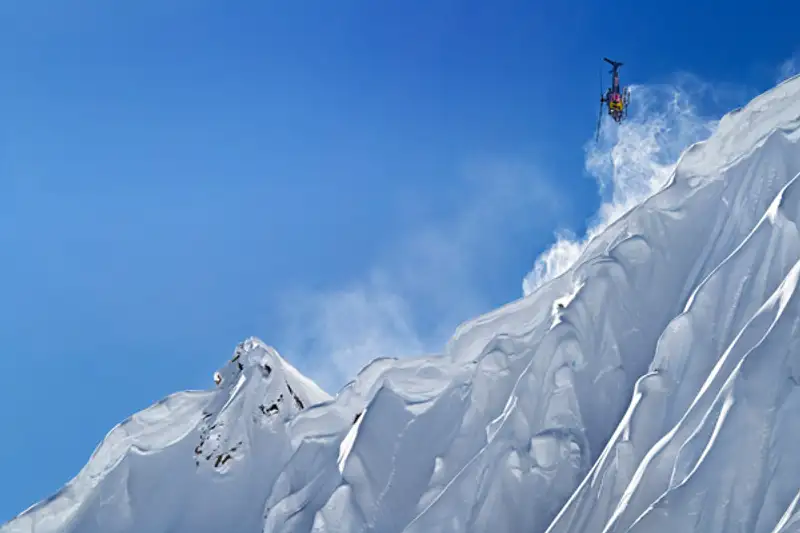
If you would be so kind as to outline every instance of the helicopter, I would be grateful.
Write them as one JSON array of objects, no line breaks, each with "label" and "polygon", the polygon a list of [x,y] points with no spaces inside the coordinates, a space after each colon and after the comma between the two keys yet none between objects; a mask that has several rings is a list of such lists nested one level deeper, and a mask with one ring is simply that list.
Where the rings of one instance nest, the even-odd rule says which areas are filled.
[{"label": "helicopter", "polygon": [[598,118],[597,134],[599,138],[599,129],[603,111],[603,104],[607,104],[609,114],[615,122],[619,124],[627,115],[628,106],[630,102],[630,89],[620,87],[619,76],[619,68],[624,64],[605,57],[602,59],[611,65],[612,69],[609,71],[612,76],[612,85],[608,89],[604,95],[601,91],[600,104],[600,114]]}]

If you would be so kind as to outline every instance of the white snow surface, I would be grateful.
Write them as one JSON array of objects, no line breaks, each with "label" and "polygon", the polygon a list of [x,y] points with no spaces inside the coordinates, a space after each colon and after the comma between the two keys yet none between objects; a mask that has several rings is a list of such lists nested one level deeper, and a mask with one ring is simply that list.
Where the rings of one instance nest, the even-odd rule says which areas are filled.
[{"label": "white snow surface", "polygon": [[0,528],[0,533],[341,533],[516,532],[542,533],[800,533],[800,229],[800,78],[792,78],[723,118],[712,137],[687,149],[668,184],[594,238],[571,268],[526,297],[460,326],[442,354],[430,357],[374,360],[333,399],[257,338],[243,342],[220,373],[220,386],[207,392],[178,392],[114,428],[78,475],[53,497],[34,506]]}]

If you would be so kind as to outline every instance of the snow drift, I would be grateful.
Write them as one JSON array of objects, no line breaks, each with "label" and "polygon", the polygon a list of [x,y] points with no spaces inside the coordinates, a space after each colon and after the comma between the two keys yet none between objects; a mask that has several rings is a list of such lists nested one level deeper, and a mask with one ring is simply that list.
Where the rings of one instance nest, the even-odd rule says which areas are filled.
[{"label": "snow drift", "polygon": [[797,296],[800,277],[800,78],[792,78],[724,117],[712,137],[685,150],[668,183],[592,239],[571,267],[524,298],[460,326],[440,356],[410,359],[375,359],[333,399],[300,374],[271,348],[254,338],[242,343],[216,377],[216,390],[179,393],[138,414],[111,431],[79,475],[52,498],[34,506],[0,528],[0,533],[188,533],[230,531],[246,533],[396,532],[701,533],[800,533],[800,303]]}]

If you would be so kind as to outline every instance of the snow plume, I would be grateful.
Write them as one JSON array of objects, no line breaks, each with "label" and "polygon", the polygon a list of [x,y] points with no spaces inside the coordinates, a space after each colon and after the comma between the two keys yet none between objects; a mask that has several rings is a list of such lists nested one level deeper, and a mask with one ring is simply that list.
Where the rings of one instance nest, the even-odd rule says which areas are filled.
[{"label": "snow plume", "polygon": [[718,119],[703,115],[699,110],[706,107],[721,107],[723,102],[735,99],[740,102],[744,92],[733,88],[708,84],[691,75],[680,75],[675,83],[656,85],[631,85],[631,102],[628,118],[618,125],[605,116],[598,142],[593,139],[585,145],[585,169],[597,181],[602,200],[601,205],[582,240],[564,229],[556,235],[556,242],[536,260],[533,270],[523,279],[523,293],[529,294],[546,281],[563,273],[576,261],[588,242],[630,209],[658,190],[667,182],[682,151],[693,143],[706,139],[715,130]]},{"label": "snow plume", "polygon": [[447,217],[440,214],[435,221],[423,221],[418,213],[427,209],[416,206],[403,218],[416,224],[400,242],[388,243],[383,253],[361,278],[340,289],[317,292],[293,291],[287,294],[281,310],[286,322],[283,336],[276,345],[292,359],[302,358],[312,362],[311,377],[331,394],[376,357],[400,357],[440,351],[459,323],[496,305],[479,288],[502,270],[502,264],[525,236],[551,226],[569,209],[568,200],[528,162],[505,157],[478,159],[462,168],[462,186],[448,193],[457,204]]},{"label": "snow plume", "polygon": [[778,77],[777,82],[782,82],[800,73],[800,51],[796,51],[792,56],[783,62],[779,68]]},{"label": "snow plume", "polygon": [[361,367],[375,357],[418,353],[423,351],[423,343],[413,324],[410,306],[406,299],[394,289],[386,273],[379,268],[367,275],[366,279],[342,289],[323,292],[293,291],[291,297],[287,297],[283,309],[286,326],[281,344],[283,352],[306,356],[315,363],[308,374],[327,392],[335,393],[345,380],[353,377]]}]

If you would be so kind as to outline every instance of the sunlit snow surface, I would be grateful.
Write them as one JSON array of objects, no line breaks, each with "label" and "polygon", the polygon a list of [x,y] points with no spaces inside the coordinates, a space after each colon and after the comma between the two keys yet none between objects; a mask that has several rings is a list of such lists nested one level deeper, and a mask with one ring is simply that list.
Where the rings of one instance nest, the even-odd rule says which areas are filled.
[{"label": "sunlit snow surface", "polygon": [[262,533],[329,532],[800,533],[800,251],[800,78],[793,78],[724,118],[711,138],[686,150],[669,184],[594,238],[573,267],[526,297],[461,326],[440,357],[374,361],[332,399],[261,341],[250,339],[238,347],[213,391],[177,394],[136,415],[113,430],[82,472],[63,490],[0,528],[0,533]]}]

